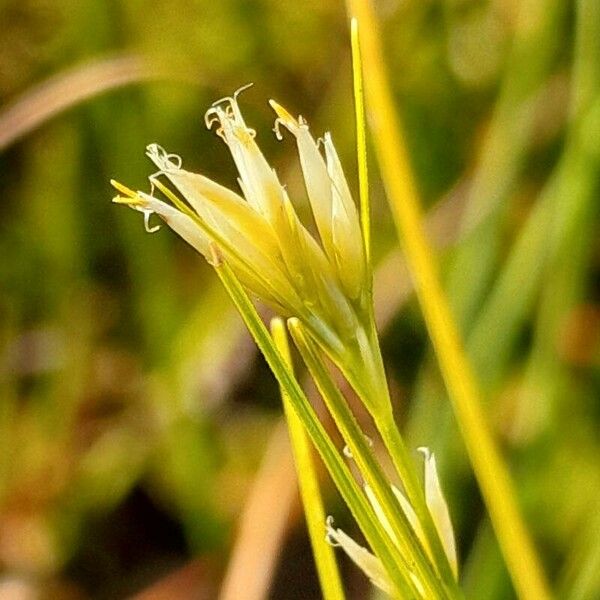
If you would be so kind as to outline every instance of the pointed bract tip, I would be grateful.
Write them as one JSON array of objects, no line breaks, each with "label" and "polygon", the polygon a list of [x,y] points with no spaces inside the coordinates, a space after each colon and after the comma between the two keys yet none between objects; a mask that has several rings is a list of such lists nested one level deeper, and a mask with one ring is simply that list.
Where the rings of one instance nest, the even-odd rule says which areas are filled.
[{"label": "pointed bract tip", "polygon": [[301,327],[299,319],[296,317],[292,317],[287,320],[287,324],[290,331],[299,331]]},{"label": "pointed bract tip", "polygon": [[112,187],[113,187],[122,194],[129,197],[133,198],[138,195],[134,191],[117,181],[111,178],[110,183]]},{"label": "pointed bract tip", "polygon": [[270,98],[269,104],[283,124],[287,126],[287,125],[298,126],[298,121],[282,106],[274,100]]}]

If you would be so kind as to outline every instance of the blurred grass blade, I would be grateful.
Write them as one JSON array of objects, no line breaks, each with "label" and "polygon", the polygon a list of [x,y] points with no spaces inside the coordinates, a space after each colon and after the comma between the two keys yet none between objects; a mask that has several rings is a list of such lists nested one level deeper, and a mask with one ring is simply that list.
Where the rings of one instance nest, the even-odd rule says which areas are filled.
[{"label": "blurred grass blade", "polygon": [[286,424],[282,417],[267,442],[265,453],[241,513],[238,518],[236,538],[230,553],[218,598],[220,600],[263,600],[268,597],[270,588],[287,534],[290,522],[290,514],[295,507],[297,498],[297,483]]},{"label": "blurred grass blade", "polygon": [[417,191],[411,172],[407,151],[400,135],[400,129],[386,77],[382,53],[370,2],[363,0],[349,0],[351,11],[358,19],[365,63],[369,65],[365,81],[374,140],[382,175],[398,231],[403,242],[419,299],[440,366],[471,461],[517,592],[521,598],[544,599],[549,597],[549,592],[537,557],[519,513],[510,476],[498,452],[481,406],[480,395],[463,349],[445,297],[439,283],[433,256],[423,230]]},{"label": "blurred grass blade", "polygon": [[120,56],[97,61],[63,72],[28,90],[0,113],[0,150],[5,148],[59,113],[104,92],[135,83],[166,77],[166,73],[148,65],[139,56]]},{"label": "blurred grass blade", "polygon": [[[320,491],[318,477],[312,454],[312,450],[302,424],[291,405],[291,401],[282,387],[281,393],[298,479],[299,487],[309,534],[322,593],[325,600],[344,600],[345,596],[333,548],[326,540],[325,531],[326,516]],[[276,318],[271,321],[271,331],[274,343],[281,355],[292,370],[292,361],[285,326],[281,319]]]},{"label": "blurred grass blade", "polygon": [[414,598],[413,585],[407,571],[402,569],[402,559],[390,548],[389,538],[347,466],[324,429],[315,412],[286,363],[274,344],[269,333],[248,296],[228,265],[220,256],[217,248],[213,246],[215,270],[281,387],[287,395],[294,410],[301,421],[313,444],[321,456],[336,486],[356,520],[372,549],[382,562],[394,586],[397,598]]},{"label": "blurred grass blade", "polygon": [[584,525],[578,538],[573,545],[562,579],[559,597],[569,600],[585,600],[600,597],[600,513],[596,512],[592,517],[591,522]]},{"label": "blurred grass blade", "polygon": [[468,200],[461,224],[466,238],[457,249],[448,271],[447,293],[454,311],[456,321],[461,330],[468,330],[484,297],[501,253],[505,221],[511,198],[533,140],[540,93],[559,50],[568,3],[563,0],[521,0],[515,7],[515,30],[500,90],[479,155],[468,195]]}]

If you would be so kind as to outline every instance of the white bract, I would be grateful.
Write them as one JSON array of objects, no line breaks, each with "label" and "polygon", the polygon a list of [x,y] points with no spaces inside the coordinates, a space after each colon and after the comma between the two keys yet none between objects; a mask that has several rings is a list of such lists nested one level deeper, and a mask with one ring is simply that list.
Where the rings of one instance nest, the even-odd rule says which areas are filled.
[{"label": "white bract", "polygon": [[[426,448],[418,448],[424,455],[424,487],[427,506],[430,512],[455,576],[458,574],[454,535],[447,505],[441,490],[434,455]],[[341,547],[349,557],[377,587],[390,594],[393,587],[384,567],[379,559],[366,549],[357,543],[340,529],[333,527],[333,519],[329,517],[326,524],[327,540],[334,545]],[[433,558],[430,546],[420,522],[412,506],[399,489],[392,485],[392,489],[399,503],[399,510],[403,511],[426,552]],[[383,527],[393,542],[400,549],[398,541],[382,508],[370,487],[365,485],[365,493]],[[411,578],[417,590],[425,597],[424,587],[416,574],[411,572]]]}]

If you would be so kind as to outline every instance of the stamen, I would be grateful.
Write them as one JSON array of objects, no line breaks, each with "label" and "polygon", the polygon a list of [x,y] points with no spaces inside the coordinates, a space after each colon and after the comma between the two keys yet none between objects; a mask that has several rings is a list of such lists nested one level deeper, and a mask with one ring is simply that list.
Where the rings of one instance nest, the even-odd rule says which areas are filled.
[{"label": "stamen", "polygon": [[282,106],[274,100],[270,98],[269,104],[281,121],[285,124],[295,125],[297,122],[295,118]]},{"label": "stamen", "polygon": [[115,196],[112,201],[119,204],[125,204],[138,211],[143,213],[144,217],[144,227],[146,232],[151,233],[155,233],[160,229],[160,225],[150,226],[150,217],[155,211],[146,207],[146,201],[144,200],[142,192],[135,192],[122,184],[114,180],[110,180],[111,185],[125,196]]},{"label": "stamen", "polygon": [[283,107],[272,99],[268,102],[277,115],[277,119],[275,121],[273,130],[277,139],[281,141],[282,137],[280,126],[282,125],[294,135],[297,136],[298,129],[309,129],[306,120],[301,116],[296,119]]}]

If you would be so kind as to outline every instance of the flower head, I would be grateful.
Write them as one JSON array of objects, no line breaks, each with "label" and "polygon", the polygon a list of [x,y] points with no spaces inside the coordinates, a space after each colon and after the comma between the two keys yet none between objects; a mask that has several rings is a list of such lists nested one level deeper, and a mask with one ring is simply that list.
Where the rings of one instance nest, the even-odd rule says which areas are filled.
[{"label": "flower head", "polygon": [[[216,133],[228,146],[238,171],[241,195],[218,184],[204,176],[183,169],[181,159],[155,144],[148,145],[146,153],[159,170],[149,178],[153,189],[158,188],[172,203],[156,199],[153,193],[134,192],[119,184],[113,184],[122,194],[114,199],[144,213],[147,231],[151,231],[148,220],[154,212],[200,253],[211,261],[211,244],[215,244],[244,285],[284,316],[295,316],[301,319],[326,347],[341,352],[347,339],[354,335],[364,302],[366,269],[362,237],[356,208],[329,133],[323,137],[324,157],[302,117],[294,119],[282,106],[270,101],[277,115],[275,130],[280,139],[280,126],[287,128],[296,138],[305,183],[320,239],[315,239],[299,219],[286,191],[256,143],[256,132],[247,126],[238,105],[238,93],[218,101],[207,111],[205,119],[209,129],[216,126]],[[179,196],[164,184],[165,179],[177,190]]]}]

